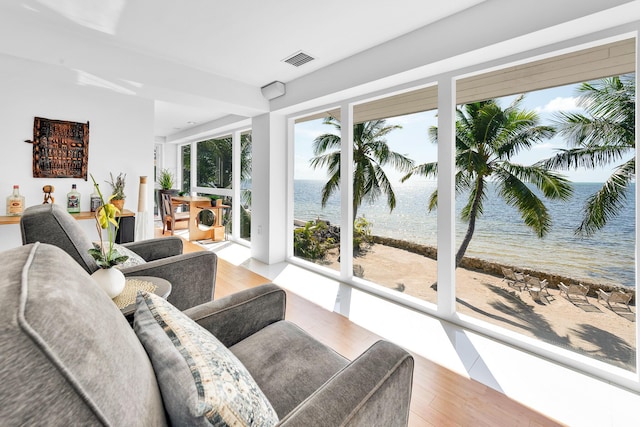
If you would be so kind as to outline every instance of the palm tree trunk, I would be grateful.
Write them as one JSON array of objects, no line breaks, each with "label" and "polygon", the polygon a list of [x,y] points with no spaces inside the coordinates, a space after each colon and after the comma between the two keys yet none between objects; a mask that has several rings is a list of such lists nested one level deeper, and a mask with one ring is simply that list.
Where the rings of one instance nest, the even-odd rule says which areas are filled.
[{"label": "palm tree trunk", "polygon": [[467,230],[464,238],[458,251],[456,255],[456,268],[457,268],[465,253],[469,245],[474,233],[475,229],[476,218],[478,211],[478,207],[483,193],[483,189],[484,183],[482,177],[478,177],[478,182],[475,195],[469,215],[469,222]]}]

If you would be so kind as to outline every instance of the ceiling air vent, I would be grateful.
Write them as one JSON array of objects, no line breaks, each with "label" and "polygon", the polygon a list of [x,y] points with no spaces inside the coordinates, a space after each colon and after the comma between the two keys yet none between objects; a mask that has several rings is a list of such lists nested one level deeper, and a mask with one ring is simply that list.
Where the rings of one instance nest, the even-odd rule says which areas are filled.
[{"label": "ceiling air vent", "polygon": [[315,59],[311,56],[301,51],[294,54],[283,60],[283,61],[292,65],[298,67],[311,61]]}]

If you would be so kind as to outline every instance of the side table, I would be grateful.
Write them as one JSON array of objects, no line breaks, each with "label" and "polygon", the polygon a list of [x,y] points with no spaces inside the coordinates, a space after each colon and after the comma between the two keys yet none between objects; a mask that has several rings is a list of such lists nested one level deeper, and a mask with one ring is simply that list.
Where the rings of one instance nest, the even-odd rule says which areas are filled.
[{"label": "side table", "polygon": [[125,317],[132,322],[136,307],[135,301],[138,290],[146,290],[162,297],[166,299],[169,295],[171,291],[171,283],[164,279],[158,277],[146,276],[126,276],[126,281],[125,288],[122,293],[113,299],[114,303],[118,306]]}]

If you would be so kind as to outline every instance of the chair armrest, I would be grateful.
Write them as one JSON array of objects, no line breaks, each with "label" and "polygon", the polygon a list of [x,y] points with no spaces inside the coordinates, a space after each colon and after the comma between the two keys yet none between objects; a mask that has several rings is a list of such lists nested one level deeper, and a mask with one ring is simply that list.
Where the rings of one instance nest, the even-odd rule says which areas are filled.
[{"label": "chair armrest", "polygon": [[159,277],[169,281],[172,286],[171,292],[167,300],[177,308],[183,310],[212,300],[214,294],[217,265],[217,254],[207,251],[203,251],[173,256],[155,260],[142,264],[121,269],[125,276],[150,276]]},{"label": "chair armrest", "polygon": [[151,261],[178,255],[182,254],[183,250],[183,240],[175,236],[170,237],[149,239],[141,241],[126,243],[122,245],[139,255],[146,261]]},{"label": "chair armrest", "polygon": [[275,284],[266,284],[253,288],[244,290],[225,297],[184,311],[185,314],[209,331],[227,347],[231,346],[271,324],[284,319],[286,306],[286,292]]},{"label": "chair armrest", "polygon": [[288,427],[299,426],[327,425],[336,426],[407,426],[408,420],[413,376],[414,360],[410,354],[396,345],[386,341],[379,341],[344,368],[282,419],[279,425]]}]

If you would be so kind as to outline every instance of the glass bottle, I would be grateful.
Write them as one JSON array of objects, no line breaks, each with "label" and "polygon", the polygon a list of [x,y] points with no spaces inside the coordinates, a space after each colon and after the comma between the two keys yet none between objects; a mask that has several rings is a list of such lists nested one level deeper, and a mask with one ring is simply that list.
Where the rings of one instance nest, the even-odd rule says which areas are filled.
[{"label": "glass bottle", "polygon": [[90,210],[91,212],[95,212],[101,205],[101,200],[96,188],[94,186],[94,190],[93,192],[90,196]]},{"label": "glass bottle", "polygon": [[67,195],[67,211],[70,213],[80,213],[80,193],[76,189],[76,184],[72,184],[72,189]]},{"label": "glass bottle", "polygon": [[14,185],[12,194],[7,197],[6,210],[6,214],[9,216],[19,216],[23,213],[25,205],[25,197],[19,194],[19,185]]}]

